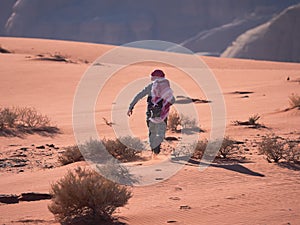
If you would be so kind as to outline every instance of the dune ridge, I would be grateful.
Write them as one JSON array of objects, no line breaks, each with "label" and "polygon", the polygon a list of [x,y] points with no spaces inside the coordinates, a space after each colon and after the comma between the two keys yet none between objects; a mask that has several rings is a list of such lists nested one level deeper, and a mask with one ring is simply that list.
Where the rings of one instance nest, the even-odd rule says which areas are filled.
[{"label": "dune ridge", "polygon": [[[133,196],[125,207],[120,209],[116,214],[120,221],[130,225],[191,224],[298,224],[300,220],[299,183],[299,170],[267,162],[264,156],[258,153],[258,143],[265,134],[275,133],[283,138],[299,140],[300,134],[299,128],[300,120],[298,109],[284,111],[289,105],[289,97],[292,93],[299,94],[299,83],[291,81],[300,78],[300,64],[238,59],[228,59],[209,57],[200,57],[213,72],[221,88],[226,103],[226,135],[244,143],[241,146],[246,162],[234,161],[214,163],[203,171],[199,171],[199,163],[192,161],[177,173],[168,179],[150,186],[132,188]],[[23,137],[0,137],[0,157],[4,158],[13,151],[26,147],[31,149],[41,145],[46,146],[44,150],[34,150],[38,153],[49,151],[46,144],[53,144],[59,148],[53,155],[43,156],[44,161],[53,160],[62,148],[76,143],[72,127],[72,107],[74,94],[79,81],[84,73],[96,58],[113,48],[113,46],[63,41],[0,37],[1,46],[11,51],[11,54],[0,54],[0,90],[1,94],[0,107],[19,106],[32,106],[48,116],[62,132],[52,137],[47,137],[36,134]],[[187,87],[190,98],[205,99],[205,94],[187,78],[185,74],[177,68],[152,63],[128,66],[117,72],[100,97],[95,109],[96,126],[101,136],[114,137],[113,128],[105,124],[103,117],[110,121],[112,107],[116,94],[129,82],[137,78],[148,76],[149,72],[158,66],[166,72],[168,78]],[[68,169],[87,165],[83,162],[63,166],[7,171],[0,171],[0,194],[18,194],[26,192],[48,192],[51,183],[63,176]],[[35,202],[22,202],[18,204],[0,204],[0,224],[57,224],[47,208],[49,199]],[[134,134],[143,139],[147,137],[147,131],[144,119],[145,102],[141,102],[135,109],[134,115],[129,121]],[[194,104],[200,116],[201,129],[206,130],[199,135],[201,139],[209,137],[211,116],[209,104],[190,103]],[[261,115],[259,122],[264,124],[267,128],[255,129],[235,125],[231,122],[237,120],[243,121],[255,114]],[[59,53],[76,63],[41,60],[35,60],[38,54],[52,54]],[[155,178],[159,178],[160,171],[153,171]]]}]

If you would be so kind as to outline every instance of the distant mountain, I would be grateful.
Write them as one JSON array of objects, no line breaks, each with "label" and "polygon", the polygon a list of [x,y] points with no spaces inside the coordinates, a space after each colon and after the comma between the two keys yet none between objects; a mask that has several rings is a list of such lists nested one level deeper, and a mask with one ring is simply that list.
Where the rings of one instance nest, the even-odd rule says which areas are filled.
[{"label": "distant mountain", "polygon": [[70,40],[118,45],[134,41],[152,39],[174,42],[185,46],[195,52],[205,52],[209,55],[219,55],[242,33],[265,22],[287,7],[300,2],[300,0],[245,0],[241,1],[233,0],[142,0],[91,0],[87,1],[81,0],[0,0],[0,36],[31,37]]},{"label": "distant mountain", "polygon": [[293,6],[286,9],[281,13],[266,23],[248,31],[238,37],[235,42],[222,53],[221,57],[244,58],[250,58],[263,60],[280,61],[300,62],[300,14],[300,4]]},{"label": "distant mountain", "polygon": [[11,15],[13,11],[13,5],[15,4],[16,0],[1,0],[0,5],[0,36],[5,34],[6,33],[5,28],[6,23],[8,19]]}]

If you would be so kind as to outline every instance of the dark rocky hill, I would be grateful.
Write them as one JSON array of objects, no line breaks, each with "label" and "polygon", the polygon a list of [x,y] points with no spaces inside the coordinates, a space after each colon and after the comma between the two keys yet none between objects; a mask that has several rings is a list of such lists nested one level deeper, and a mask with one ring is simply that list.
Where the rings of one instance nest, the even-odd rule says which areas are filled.
[{"label": "dark rocky hill", "polygon": [[220,56],[224,57],[245,58],[250,58],[263,60],[280,61],[300,62],[300,23],[300,4],[285,9],[282,13],[262,25],[248,31],[238,37],[232,46],[228,47],[225,52]]}]

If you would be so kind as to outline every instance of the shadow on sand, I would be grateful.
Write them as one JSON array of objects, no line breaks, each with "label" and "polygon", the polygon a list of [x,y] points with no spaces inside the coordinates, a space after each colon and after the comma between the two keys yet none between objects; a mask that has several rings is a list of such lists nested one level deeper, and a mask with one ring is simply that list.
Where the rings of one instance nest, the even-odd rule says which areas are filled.
[{"label": "shadow on sand", "polygon": [[41,136],[48,137],[53,137],[58,134],[61,134],[60,128],[49,126],[46,127],[20,127],[11,129],[5,128],[0,129],[0,137],[15,137],[24,138],[26,135],[30,135],[37,134]]},{"label": "shadow on sand", "polygon": [[185,162],[181,160],[179,156],[178,158],[173,159],[172,161],[176,163],[185,163],[185,165],[194,166],[200,166],[220,168],[243,174],[251,176],[264,177],[266,176],[262,174],[261,173],[255,172],[240,164],[241,162],[235,160],[230,163],[223,164],[219,163],[210,163],[201,162],[191,159],[185,160]]}]

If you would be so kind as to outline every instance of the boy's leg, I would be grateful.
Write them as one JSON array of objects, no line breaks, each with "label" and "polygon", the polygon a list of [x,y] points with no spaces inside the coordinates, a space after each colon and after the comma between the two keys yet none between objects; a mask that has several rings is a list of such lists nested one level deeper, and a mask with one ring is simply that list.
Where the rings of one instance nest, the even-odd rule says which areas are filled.
[{"label": "boy's leg", "polygon": [[164,139],[166,130],[166,125],[164,122],[160,123],[154,123],[150,121],[149,122],[149,138],[150,146],[152,150],[155,154],[159,154],[160,153],[160,149],[161,143]]}]

